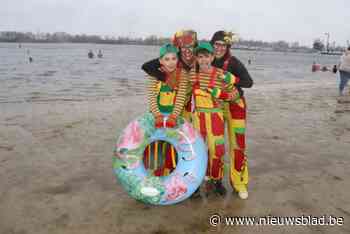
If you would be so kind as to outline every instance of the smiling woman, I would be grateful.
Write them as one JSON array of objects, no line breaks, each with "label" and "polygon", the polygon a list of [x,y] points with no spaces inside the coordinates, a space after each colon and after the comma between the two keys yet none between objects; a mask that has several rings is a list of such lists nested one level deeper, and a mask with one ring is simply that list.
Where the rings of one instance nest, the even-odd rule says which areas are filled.
[{"label": "smiling woman", "polygon": [[253,85],[253,81],[245,66],[236,57],[231,55],[231,46],[235,38],[233,32],[218,31],[212,36],[211,43],[214,47],[215,58],[212,64],[217,67],[223,69],[224,72],[231,72],[234,76],[239,77],[239,81],[235,85],[238,92],[234,100],[225,101],[222,108],[227,128],[230,152],[230,183],[234,190],[238,192],[239,197],[242,199],[248,199],[248,193],[247,187],[248,183],[248,169],[247,158],[245,152],[245,137],[246,115],[246,104],[242,88],[249,88]]}]

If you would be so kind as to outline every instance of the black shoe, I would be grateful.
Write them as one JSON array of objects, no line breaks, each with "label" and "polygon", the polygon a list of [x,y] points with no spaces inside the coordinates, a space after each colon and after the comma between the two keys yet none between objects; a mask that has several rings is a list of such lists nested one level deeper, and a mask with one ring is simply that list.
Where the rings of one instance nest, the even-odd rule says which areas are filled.
[{"label": "black shoe", "polygon": [[216,180],[218,181],[214,181],[214,192],[222,196],[226,195],[227,191],[226,189],[223,185],[221,180]]},{"label": "black shoe", "polygon": [[196,188],[198,189],[189,197],[192,199],[196,199],[201,197],[200,192],[200,188]]},{"label": "black shoe", "polygon": [[205,180],[204,188],[205,192],[205,196],[207,197],[214,191],[215,187],[213,181],[214,180],[207,180],[206,182]]}]

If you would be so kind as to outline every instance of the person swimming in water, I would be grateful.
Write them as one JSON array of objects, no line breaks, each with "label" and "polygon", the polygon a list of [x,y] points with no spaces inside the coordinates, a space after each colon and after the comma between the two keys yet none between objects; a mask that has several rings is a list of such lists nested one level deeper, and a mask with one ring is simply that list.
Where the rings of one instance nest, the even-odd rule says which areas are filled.
[{"label": "person swimming in water", "polygon": [[33,62],[33,58],[30,54],[30,50],[28,48],[26,52],[28,56],[29,63],[32,63]]},{"label": "person swimming in water", "polygon": [[97,56],[99,57],[97,58],[102,58],[103,56],[102,52],[100,51],[102,50],[99,50]]},{"label": "person swimming in water", "polygon": [[89,50],[88,54],[88,58],[92,59],[94,56],[93,52],[91,51],[93,50]]}]

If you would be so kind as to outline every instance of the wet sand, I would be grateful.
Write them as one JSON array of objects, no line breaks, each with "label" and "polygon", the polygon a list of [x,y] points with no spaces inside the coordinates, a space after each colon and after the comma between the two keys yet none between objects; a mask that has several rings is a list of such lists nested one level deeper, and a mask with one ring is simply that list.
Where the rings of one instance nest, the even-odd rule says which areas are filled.
[{"label": "wet sand", "polygon": [[[177,205],[161,207],[145,205],[130,198],[117,183],[112,171],[112,147],[119,133],[129,121],[146,110],[145,93],[127,97],[123,94],[108,98],[96,100],[52,100],[36,98],[24,103],[0,103],[0,234],[32,234],[79,233],[84,234],[125,233],[151,233],[155,234],[196,233],[350,233],[350,152],[350,96],[345,96],[338,101],[335,80],[325,73],[298,81],[272,82],[257,82],[254,88],[246,91],[248,106],[248,150],[250,176],[249,199],[245,201],[238,199],[237,195],[230,193],[224,198],[214,196],[193,200],[189,199]],[[314,216],[331,215],[344,218],[344,226],[226,226],[211,227],[208,221],[210,214],[218,213],[223,216],[293,216],[310,215]],[[226,179],[226,187],[231,191]]]}]

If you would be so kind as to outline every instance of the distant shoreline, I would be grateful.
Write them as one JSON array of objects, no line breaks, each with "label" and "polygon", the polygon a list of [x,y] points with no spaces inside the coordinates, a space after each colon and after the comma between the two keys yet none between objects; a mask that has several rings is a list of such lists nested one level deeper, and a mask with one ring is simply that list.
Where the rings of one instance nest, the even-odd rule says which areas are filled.
[{"label": "distant shoreline", "polygon": [[[126,45],[149,46],[160,46],[166,43],[170,43],[172,38],[154,35],[150,35],[146,37],[117,36],[86,35],[88,34],[75,34],[75,35],[64,32],[44,33],[45,32],[40,33],[9,31],[0,31],[0,43],[52,43],[92,44],[111,45]],[[319,53],[324,50],[324,46],[322,42],[318,40],[314,40],[313,46],[311,47],[299,44],[299,41],[289,42],[282,40],[270,41],[266,41],[240,38],[237,42],[234,43],[232,48],[236,50],[255,51],[275,51],[289,53]],[[333,53],[340,53],[344,48],[339,46],[332,48],[327,47],[327,50],[331,49]],[[204,42],[204,41],[208,42],[208,39],[200,39],[199,41]]]},{"label": "distant shoreline", "polygon": [[[160,46],[163,44],[148,44],[133,42],[122,43],[118,42],[70,42],[64,41],[60,42],[48,41],[39,41],[37,40],[35,41],[16,42],[10,41],[0,41],[0,44],[10,43],[13,44],[62,44],[86,44],[107,45],[123,45],[142,46]],[[240,46],[235,46],[230,49],[234,50],[253,51],[257,52],[260,51],[271,52],[292,53],[305,53],[310,54],[314,53],[315,54],[319,53],[318,51],[314,51],[314,50],[310,48],[306,49],[305,48],[299,49],[276,49],[269,47],[258,47],[252,48]]]}]

